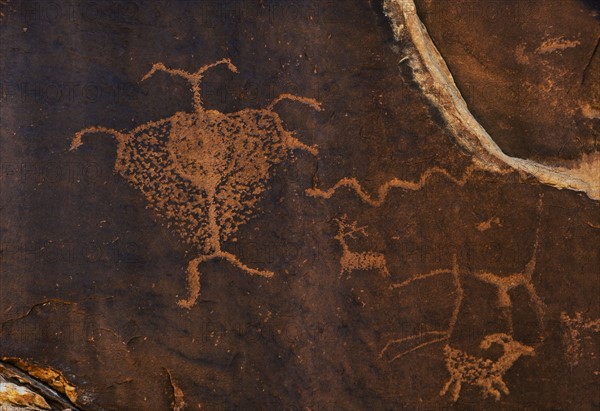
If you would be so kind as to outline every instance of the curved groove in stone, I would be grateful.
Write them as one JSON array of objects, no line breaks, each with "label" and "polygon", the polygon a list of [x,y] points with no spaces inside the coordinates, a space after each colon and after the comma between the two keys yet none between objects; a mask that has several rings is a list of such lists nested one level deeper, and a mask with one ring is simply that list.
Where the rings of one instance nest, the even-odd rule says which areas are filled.
[{"label": "curved groove in stone", "polygon": [[440,111],[458,144],[472,155],[475,162],[484,169],[494,172],[499,172],[509,168],[533,177],[541,183],[560,189],[566,189],[586,193],[590,199],[600,201],[600,179],[596,170],[596,160],[592,159],[592,165],[583,163],[577,168],[553,167],[529,160],[509,156],[503,152],[488,133],[472,114],[454,81],[453,77],[445,61],[433,42],[417,13],[414,0],[384,0],[384,12],[390,20],[396,42],[408,37],[417,52],[409,60],[415,79],[429,99]]}]

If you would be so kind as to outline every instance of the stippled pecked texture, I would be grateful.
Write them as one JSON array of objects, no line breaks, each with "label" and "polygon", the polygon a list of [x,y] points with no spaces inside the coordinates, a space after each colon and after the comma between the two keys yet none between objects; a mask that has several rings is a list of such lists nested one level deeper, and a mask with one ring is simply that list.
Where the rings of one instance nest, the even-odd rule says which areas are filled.
[{"label": "stippled pecked texture", "polygon": [[[407,39],[396,41],[380,2],[130,1],[84,2],[58,7],[52,2],[3,2],[0,69],[2,74],[1,183],[0,350],[2,355],[57,370],[75,387],[81,409],[273,409],[382,410],[442,408],[469,409],[592,409],[597,406],[598,293],[598,203],[581,193],[549,187],[519,173],[482,170],[460,146],[436,107],[426,96],[406,58],[412,46]],[[212,254],[217,244],[249,268],[276,274],[256,277],[222,257],[201,262],[202,290],[198,297],[186,290],[195,258]],[[231,166],[231,178],[219,181],[223,200],[217,203],[219,242],[207,227],[211,176]],[[208,115],[200,117],[194,86],[181,77],[228,58],[204,74],[199,98]],[[270,105],[285,93],[320,102],[321,112],[292,100]],[[267,122],[265,144],[251,149],[260,116]],[[105,133],[81,134],[83,144],[70,152],[76,134],[90,126]],[[288,150],[285,129],[309,149]],[[243,189],[230,193],[231,182],[241,177]],[[177,301],[196,301],[188,311]],[[190,219],[181,210],[194,205]]]}]

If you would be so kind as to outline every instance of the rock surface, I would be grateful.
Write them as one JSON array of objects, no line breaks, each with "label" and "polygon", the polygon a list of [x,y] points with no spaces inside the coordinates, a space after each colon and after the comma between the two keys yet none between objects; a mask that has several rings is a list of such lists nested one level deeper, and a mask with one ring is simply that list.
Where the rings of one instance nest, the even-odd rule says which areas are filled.
[{"label": "rock surface", "polygon": [[[381,1],[122,1],[99,2],[3,1],[0,6],[0,165],[0,355],[60,371],[67,385],[75,387],[77,408],[88,410],[272,410],[413,410],[451,407],[462,410],[596,409],[600,405],[599,322],[600,308],[600,203],[580,191],[554,188],[523,172],[483,170],[460,144],[437,103],[429,97],[409,61],[417,57],[409,37],[396,37]],[[542,2],[417,1],[417,10],[473,115],[506,154],[552,166],[569,168],[598,154],[598,12],[592,3],[569,1]],[[203,73],[200,91],[183,76],[226,58],[238,73],[224,63]],[[178,73],[158,72],[141,81],[158,62]],[[285,93],[306,99],[271,103]],[[207,242],[186,241],[194,231]],[[217,220],[214,236],[201,236]],[[161,198],[149,197],[160,181]],[[91,126],[98,132],[79,136],[78,132]],[[265,152],[271,160],[246,160]],[[216,135],[241,137],[220,143]],[[163,210],[178,210],[174,221]],[[198,94],[205,112],[198,111]]]}]

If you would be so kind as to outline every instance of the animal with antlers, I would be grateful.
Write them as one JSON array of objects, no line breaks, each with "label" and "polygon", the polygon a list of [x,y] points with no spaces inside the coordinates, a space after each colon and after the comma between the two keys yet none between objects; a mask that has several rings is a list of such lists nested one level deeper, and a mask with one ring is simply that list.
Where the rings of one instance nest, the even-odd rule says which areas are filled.
[{"label": "animal with antlers", "polygon": [[484,397],[493,396],[495,400],[499,400],[502,392],[507,396],[510,392],[503,379],[504,375],[522,355],[535,356],[535,349],[512,339],[510,335],[502,333],[487,335],[480,344],[480,349],[487,350],[495,343],[500,344],[504,350],[502,355],[497,361],[472,356],[459,349],[453,348],[449,345],[444,346],[444,351],[446,359],[446,366],[451,376],[440,392],[440,396],[444,396],[453,384],[452,400],[457,401],[460,395],[462,384],[465,383],[481,387]]},{"label": "animal with antlers", "polygon": [[347,216],[343,215],[340,219],[334,219],[338,226],[338,232],[334,238],[338,241],[342,248],[342,255],[340,258],[341,271],[340,269],[340,278],[346,273],[350,273],[356,270],[378,270],[381,275],[388,278],[390,274],[387,267],[387,263],[384,255],[380,253],[370,251],[364,252],[355,252],[350,250],[346,240],[348,238],[356,239],[355,233],[357,233],[367,237],[366,226],[358,227],[356,222],[348,222]]}]

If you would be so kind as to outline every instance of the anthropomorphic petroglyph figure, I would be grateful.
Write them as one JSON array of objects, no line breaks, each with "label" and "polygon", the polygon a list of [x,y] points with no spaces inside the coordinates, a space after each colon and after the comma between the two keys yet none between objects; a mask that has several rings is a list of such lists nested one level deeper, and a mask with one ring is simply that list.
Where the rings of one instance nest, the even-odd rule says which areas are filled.
[{"label": "anthropomorphic petroglyph figure", "polygon": [[584,355],[582,344],[585,339],[591,339],[593,333],[600,333],[600,319],[593,320],[591,319],[585,319],[581,313],[576,313],[575,317],[571,317],[563,311],[560,317],[561,324],[563,328],[563,343],[565,347],[565,354],[570,366],[574,367],[578,366]]},{"label": "anthropomorphic petroglyph figure", "polygon": [[545,305],[543,301],[539,296],[532,281],[532,274],[535,268],[535,261],[530,261],[523,273],[518,273],[502,276],[485,271],[475,272],[475,277],[482,281],[492,285],[497,288],[497,303],[499,308],[503,310],[505,316],[512,332],[513,327],[512,312],[512,300],[508,292],[518,287],[524,287],[528,294],[537,316],[541,334],[544,330],[544,323]]},{"label": "anthropomorphic petroglyph figure", "polygon": [[533,348],[516,341],[509,335],[502,333],[485,336],[480,345],[480,349],[488,350],[494,342],[501,345],[503,349],[503,355],[496,361],[473,356],[459,349],[453,348],[448,344],[444,348],[446,366],[450,374],[450,378],[441,390],[440,395],[445,395],[452,386],[452,400],[457,402],[463,383],[481,387],[484,397],[492,396],[498,401],[503,393],[507,396],[510,392],[503,378],[505,374],[522,355],[531,356],[536,354]]},{"label": "anthropomorphic petroglyph figure", "polygon": [[342,248],[342,255],[340,259],[341,270],[340,271],[340,278],[345,273],[349,274],[353,271],[358,270],[369,270],[371,269],[378,270],[381,275],[385,277],[389,277],[389,273],[386,260],[384,255],[380,253],[370,251],[364,252],[355,252],[350,250],[346,240],[348,238],[356,239],[355,233],[361,234],[366,237],[368,235],[364,227],[358,227],[356,222],[349,223],[346,215],[339,219],[334,219],[338,227],[338,232],[334,238],[338,241]]},{"label": "anthropomorphic petroglyph figure", "polygon": [[223,242],[233,239],[239,227],[253,217],[262,194],[268,189],[273,166],[293,157],[292,150],[302,150],[316,156],[316,147],[306,145],[294,137],[294,133],[285,129],[279,115],[273,111],[275,105],[286,99],[301,103],[320,111],[320,104],[313,99],[286,94],[279,96],[264,109],[246,109],[228,114],[204,108],[200,92],[202,79],[206,70],[223,64],[234,73],[238,71],[228,58],[205,66],[193,73],[168,68],[162,63],[155,63],[143,80],[161,71],[190,81],[194,107],[194,112],[179,112],[168,118],[149,122],[129,131],[119,131],[102,127],[92,127],[79,131],[72,141],[71,150],[81,146],[84,134],[102,133],[114,136],[118,142],[115,171],[143,193],[149,206],[161,215],[185,242],[195,247],[199,255],[190,261],[187,269],[189,297],[178,302],[183,308],[192,308],[200,294],[200,263],[222,258],[248,274],[271,277],[273,272],[248,267],[240,261],[237,256],[222,249]]},{"label": "anthropomorphic petroglyph figure", "polygon": [[[513,328],[512,313],[513,304],[509,292],[519,287],[523,287],[528,294],[531,303],[535,311],[539,326],[541,338],[544,339],[545,326],[545,322],[544,318],[546,310],[546,306],[536,290],[532,277],[536,269],[537,258],[537,254],[539,246],[539,236],[540,226],[539,221],[536,230],[532,253],[529,262],[527,263],[523,272],[503,276],[492,273],[488,271],[479,271],[474,273],[475,277],[484,282],[494,286],[497,291],[497,303],[499,308],[503,310],[508,321],[509,326],[511,333]],[[541,213],[542,203],[541,196],[538,205],[538,220]]]}]

